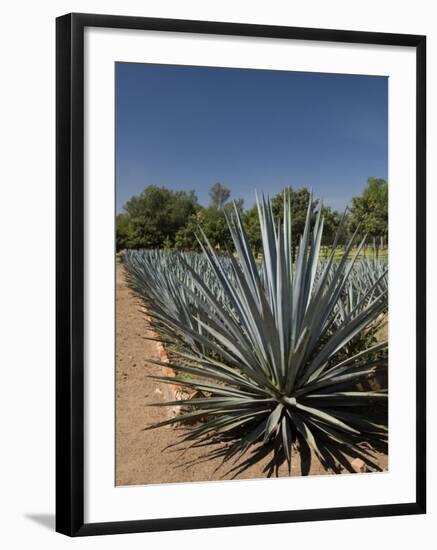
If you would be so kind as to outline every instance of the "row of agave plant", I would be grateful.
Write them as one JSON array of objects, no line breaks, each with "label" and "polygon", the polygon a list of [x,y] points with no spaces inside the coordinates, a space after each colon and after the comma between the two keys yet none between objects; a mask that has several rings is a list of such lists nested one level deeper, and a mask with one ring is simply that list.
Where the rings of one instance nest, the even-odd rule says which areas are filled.
[{"label": "row of agave plant", "polygon": [[284,195],[283,222],[274,219],[270,201],[262,196],[258,203],[262,242],[261,260],[254,255],[237,210],[227,219],[235,250],[225,252],[214,249],[200,228],[198,238],[203,253],[195,254],[150,250],[126,252],[123,259],[130,285],[144,303],[152,326],[164,342],[171,347],[171,365],[177,373],[177,378],[153,377],[192,390],[196,397],[176,402],[158,403],[153,406],[188,405],[188,412],[148,427],[156,428],[169,424],[183,425],[176,445],[205,449],[204,460],[221,458],[220,464],[230,464],[227,472],[235,475],[259,461],[263,461],[265,474],[271,476],[286,462],[290,473],[293,453],[297,451],[303,475],[308,473],[314,456],[329,471],[353,470],[351,459],[360,458],[373,470],[379,470],[374,451],[387,451],[387,388],[368,390],[363,380],[387,369],[388,343],[374,338],[387,314],[387,266],[379,260],[358,259],[365,241],[357,242],[357,232],[350,240],[340,260],[334,258],[340,226],[328,259],[320,260],[323,218],[319,209],[314,222],[310,202],[304,232],[299,237],[298,254],[293,262],[294,240],[289,199]]}]

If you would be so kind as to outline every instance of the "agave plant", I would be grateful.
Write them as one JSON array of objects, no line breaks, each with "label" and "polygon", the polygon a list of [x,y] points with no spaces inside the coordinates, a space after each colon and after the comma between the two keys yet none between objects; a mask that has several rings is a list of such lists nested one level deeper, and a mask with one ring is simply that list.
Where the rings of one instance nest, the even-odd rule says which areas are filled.
[{"label": "agave plant", "polygon": [[[145,304],[152,328],[160,335],[161,339],[168,343],[178,343],[180,347],[198,348],[202,350],[202,344],[188,337],[185,331],[181,334],[175,328],[176,324],[182,327],[188,326],[193,330],[202,334],[202,327],[197,320],[202,313],[198,307],[198,301],[202,299],[202,295],[198,293],[190,271],[186,270],[186,264],[201,278],[220,302],[224,305],[227,299],[215,276],[206,258],[200,254],[191,254],[180,252],[171,252],[160,250],[130,250],[125,253],[123,261],[127,271],[127,279],[130,286]],[[225,257],[220,258],[223,268],[231,279],[232,275],[229,263]],[[170,327],[168,320],[172,320]]]},{"label": "agave plant", "polygon": [[[381,342],[364,349],[354,350],[353,342],[386,311],[388,290],[381,285],[384,271],[355,294],[347,310],[343,305],[356,273],[355,263],[365,241],[357,244],[357,233],[353,236],[339,261],[334,258],[340,227],[328,260],[321,266],[319,259],[324,220],[320,208],[313,223],[310,199],[304,232],[300,237],[296,262],[292,258],[294,244],[291,232],[291,210],[289,200],[285,193],[283,222],[275,224],[270,201],[262,197],[258,202],[262,242],[262,263],[258,266],[237,209],[228,221],[236,253],[227,252],[226,263],[200,229],[199,240],[214,285],[210,284],[185,257],[180,256],[180,264],[189,279],[189,284],[179,279],[178,293],[191,305],[186,317],[178,317],[166,303],[166,293],[159,295],[158,306],[148,299],[148,308],[173,339],[184,342],[171,366],[179,373],[171,382],[196,391],[199,397],[190,400],[154,404],[158,406],[190,405],[190,411],[146,428],[150,429],[172,424],[186,426],[177,440],[180,446],[206,448],[205,460],[220,457],[234,476],[257,462],[266,459],[265,474],[271,476],[285,462],[291,472],[292,453],[298,451],[303,475],[309,472],[311,458],[317,458],[326,469],[339,472],[342,467],[352,471],[352,458],[360,457],[372,469],[380,469],[374,458],[374,450],[385,450],[387,442],[387,426],[384,410],[387,400],[387,391],[361,391],[358,385],[361,379],[387,367],[387,341]],[[129,265],[131,280],[138,277]],[[168,383],[167,377],[152,377]],[[353,260],[347,260],[355,249]],[[374,413],[383,410],[376,419]]]}]

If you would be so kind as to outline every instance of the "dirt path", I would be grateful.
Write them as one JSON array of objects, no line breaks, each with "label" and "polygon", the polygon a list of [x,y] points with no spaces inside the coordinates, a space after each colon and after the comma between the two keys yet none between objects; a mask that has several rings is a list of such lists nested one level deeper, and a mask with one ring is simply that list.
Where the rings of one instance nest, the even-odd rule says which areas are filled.
[{"label": "dirt path", "polygon": [[[143,336],[151,336],[140,308],[140,303],[133,295],[126,285],[122,266],[117,266],[117,291],[116,295],[117,313],[116,386],[116,485],[122,485],[200,481],[215,479],[221,479],[221,475],[213,472],[220,462],[213,461],[188,468],[178,468],[177,454],[164,451],[165,447],[177,441],[174,427],[165,427],[155,430],[143,431],[144,426],[169,418],[170,413],[167,408],[147,407],[148,403],[171,400],[169,386],[149,379],[148,374],[162,375],[161,368],[148,362],[148,359],[159,360],[156,342],[145,340]],[[261,466],[246,472],[240,478],[263,477]],[[193,450],[184,454],[184,461],[198,457],[200,453]]]},{"label": "dirt path", "polygon": [[[220,464],[217,460],[199,464],[192,467],[178,467],[182,462],[177,454],[163,449],[176,441],[175,428],[170,426],[148,431],[142,430],[145,426],[169,418],[168,408],[148,407],[148,403],[162,402],[171,400],[169,386],[152,380],[147,375],[162,375],[162,369],[152,364],[147,360],[159,360],[156,343],[143,338],[151,335],[147,328],[143,313],[140,310],[140,303],[133,295],[126,285],[123,268],[120,264],[117,268],[116,298],[116,485],[131,485],[214,480],[223,479],[224,468],[217,473],[213,471]],[[239,474],[238,479],[262,478],[266,476],[262,472],[267,460]],[[200,453],[193,450],[184,454],[184,462],[199,457]],[[321,466],[313,462],[310,474],[325,474]],[[292,475],[301,475],[296,456],[292,470]],[[280,475],[288,475],[284,466],[280,471]]]},{"label": "dirt path", "polygon": [[[176,441],[176,434],[173,427],[165,427],[155,430],[143,431],[144,426],[169,418],[169,411],[165,408],[146,407],[148,403],[171,400],[169,386],[149,379],[148,374],[162,375],[161,368],[148,363],[148,359],[159,360],[156,343],[143,338],[150,335],[138,301],[127,287],[122,267],[117,265],[117,290],[116,294],[117,314],[116,385],[116,484],[121,485],[201,481],[221,478],[222,473],[214,473],[215,468],[220,464],[217,460],[187,468],[179,468],[176,454],[163,449]],[[258,465],[243,473],[239,478],[249,478],[264,477],[262,466]],[[193,450],[184,454],[184,461],[198,457],[200,453]]]}]

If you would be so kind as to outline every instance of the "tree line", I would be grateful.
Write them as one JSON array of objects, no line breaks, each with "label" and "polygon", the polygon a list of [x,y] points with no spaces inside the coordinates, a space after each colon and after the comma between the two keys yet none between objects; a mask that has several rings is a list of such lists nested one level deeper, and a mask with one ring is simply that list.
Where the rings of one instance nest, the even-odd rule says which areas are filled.
[{"label": "tree line", "polygon": [[[261,238],[256,204],[246,210],[243,199],[238,198],[231,200],[231,190],[221,183],[215,183],[209,191],[210,203],[205,207],[200,205],[194,191],[177,191],[154,185],[146,186],[142,193],[129,199],[123,207],[123,212],[116,215],[116,249],[162,248],[189,251],[199,251],[200,247],[196,237],[200,226],[213,246],[217,248],[232,248],[232,241],[226,222],[226,214],[231,213],[235,205],[238,209],[252,246],[257,253],[261,247]],[[368,235],[368,242],[377,242],[379,246],[388,242],[388,184],[384,179],[371,177],[367,179],[367,184],[362,194],[353,198],[345,214],[337,212],[328,206],[322,206],[324,221],[323,245],[331,245],[343,215],[347,216],[339,244],[344,244],[359,226],[359,236]],[[282,219],[284,192],[289,194],[292,211],[292,231],[294,235],[302,234],[311,193],[306,187],[295,189],[287,187],[272,198],[273,214],[278,220]],[[313,214],[318,206],[318,200],[312,200]]]}]

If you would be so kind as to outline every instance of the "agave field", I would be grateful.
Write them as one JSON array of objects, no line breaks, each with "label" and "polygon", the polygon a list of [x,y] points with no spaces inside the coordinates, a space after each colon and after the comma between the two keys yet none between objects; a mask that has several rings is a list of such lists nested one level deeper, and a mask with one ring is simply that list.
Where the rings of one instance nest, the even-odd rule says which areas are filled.
[{"label": "agave field", "polygon": [[[291,235],[291,208],[286,195],[282,222],[274,219],[270,201],[263,197],[257,202],[262,240],[262,253],[255,258],[237,210],[227,219],[234,246],[232,251],[215,250],[200,229],[198,236],[202,251],[198,254],[158,250],[131,250],[124,254],[123,261],[130,286],[143,302],[154,331],[170,352],[171,366],[177,374],[174,378],[155,377],[159,380],[184,387],[189,398],[175,402],[157,403],[152,406],[181,406],[181,413],[146,429],[156,429],[169,424],[175,424],[175,448],[195,447],[203,450],[203,460],[220,459],[227,472],[235,475],[259,461],[267,462],[264,471],[267,477],[277,473],[280,466],[287,465],[290,473],[293,455],[299,459],[302,474],[308,474],[311,460],[318,460],[328,472],[354,471],[351,462],[359,457],[371,471],[380,469],[375,456],[387,450],[387,388],[371,389],[369,379],[387,380],[388,343],[377,338],[387,317],[387,266],[385,260],[364,258],[361,252],[365,241],[359,242],[355,233],[339,259],[336,237],[331,254],[320,256],[324,222],[320,210],[314,215],[309,204],[303,235]],[[298,252],[294,260],[292,252],[297,244]]]}]

